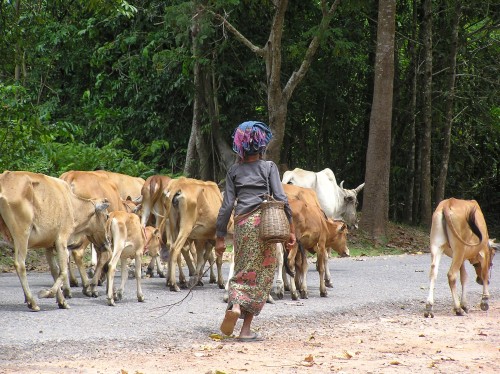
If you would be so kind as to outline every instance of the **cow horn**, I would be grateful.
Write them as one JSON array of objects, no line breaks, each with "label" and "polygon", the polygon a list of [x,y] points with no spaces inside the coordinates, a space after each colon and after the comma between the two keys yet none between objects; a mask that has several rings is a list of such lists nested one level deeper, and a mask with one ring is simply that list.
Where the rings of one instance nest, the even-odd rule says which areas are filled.
[{"label": "cow horn", "polygon": [[358,194],[363,188],[365,184],[366,183],[362,183],[362,184],[358,186],[355,190],[356,194]]},{"label": "cow horn", "polygon": [[340,181],[342,182],[340,183],[339,187],[343,189],[343,185],[344,181]]}]

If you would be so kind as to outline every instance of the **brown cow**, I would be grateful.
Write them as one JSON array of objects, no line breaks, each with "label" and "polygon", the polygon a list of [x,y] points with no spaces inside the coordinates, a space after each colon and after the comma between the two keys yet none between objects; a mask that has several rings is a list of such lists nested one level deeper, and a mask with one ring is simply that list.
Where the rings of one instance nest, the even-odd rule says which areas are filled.
[{"label": "brown cow", "polygon": [[[480,306],[483,311],[488,310],[489,293],[488,288],[490,271],[495,251],[500,249],[500,245],[489,239],[486,223],[482,212],[476,200],[462,200],[451,198],[441,202],[433,213],[430,237],[431,264],[429,293],[424,314],[425,317],[434,317],[433,309],[435,281],[437,276],[440,260],[443,253],[452,258],[451,266],[448,272],[448,280],[452,296],[454,313],[461,316],[469,311],[465,287],[468,276],[465,268],[464,261],[469,260],[474,267],[477,275],[476,281],[484,287]],[[462,294],[460,299],[457,292],[456,283],[459,274],[462,287]]]},{"label": "brown cow", "polygon": [[[110,212],[106,225],[106,238],[109,246],[112,246],[112,253],[110,262],[108,263],[107,276],[107,297],[108,305],[112,306],[115,305],[115,300],[121,300],[123,296],[123,292],[128,276],[126,269],[127,265],[127,258],[135,259],[135,276],[137,284],[137,298],[139,302],[144,301],[144,297],[141,287],[141,271],[142,255],[148,251],[151,256],[156,256],[159,252],[162,245],[162,242],[159,230],[151,226],[143,227],[141,224],[140,219],[137,214],[120,211]],[[121,284],[119,289],[115,293],[113,286],[114,276],[117,264],[120,259],[121,265]],[[93,288],[92,293],[97,295],[97,291]]]},{"label": "brown cow", "polygon": [[[91,171],[69,171],[62,174],[59,178],[68,183],[72,191],[78,196],[89,199],[106,198],[109,203],[108,211],[128,211],[129,209],[126,202],[120,196],[119,190],[115,183],[111,181],[107,175]],[[101,252],[106,255],[105,246],[106,241],[105,238],[104,225],[87,237],[88,241],[82,243],[80,247],[73,250],[72,255],[81,277],[83,292],[86,296],[91,296],[89,279],[86,273],[83,261],[85,250],[89,243],[93,244],[100,257]],[[70,269],[71,285],[78,285],[75,278]],[[104,258],[98,261],[98,266],[103,266],[108,259]]]},{"label": "brown cow", "polygon": [[141,196],[141,190],[145,182],[144,178],[130,176],[125,174],[119,173],[103,170],[96,170],[89,173],[96,173],[104,176],[111,180],[117,187],[121,198],[126,201],[130,197],[133,201],[139,200]]},{"label": "brown cow", "polygon": [[[60,286],[67,284],[67,271],[68,267],[67,247],[80,241],[82,236],[90,235],[100,226],[104,226],[106,211],[108,204],[103,199],[95,201],[81,198],[72,193],[68,185],[62,180],[41,174],[19,171],[15,172],[5,171],[0,177],[0,234],[13,245],[15,252],[14,264],[25,294],[25,301],[30,309],[36,311],[40,310],[30,291],[26,275],[25,261],[28,249],[45,248],[51,271],[55,281],[52,288],[39,292],[39,297],[52,297],[56,295],[58,306],[62,308],[69,308]],[[53,260],[53,249],[54,247],[58,258],[58,267]]]},{"label": "brown cow", "polygon": [[301,298],[307,298],[308,296],[306,276],[308,267],[307,258],[304,251],[298,251],[300,245],[306,250],[317,255],[317,267],[320,277],[320,294],[323,298],[327,296],[326,286],[332,287],[328,264],[328,249],[331,248],[337,252],[341,257],[349,256],[349,250],[347,246],[347,226],[343,221],[330,219],[326,217],[319,204],[314,191],[310,189],[287,185],[283,185],[292,211],[293,220],[297,242],[296,246],[291,250],[288,256],[289,265],[291,270],[296,270],[295,279],[290,285],[292,295],[292,299],[296,300],[298,295],[295,287],[298,286]]},{"label": "brown cow", "polygon": [[[197,253],[196,280],[200,281],[205,260],[208,256],[206,251],[213,251],[212,247],[215,240],[216,222],[218,212],[222,203],[222,195],[216,183],[181,177],[170,182],[167,195],[164,204],[167,209],[170,232],[172,239],[169,262],[169,276],[166,286],[170,286],[170,290],[178,292],[180,289],[176,282],[174,270],[182,249],[188,241],[194,241]],[[218,284],[220,288],[225,288],[221,269],[222,263],[222,258],[217,256]],[[231,230],[233,225],[229,225]],[[208,249],[207,242],[210,244]]]}]

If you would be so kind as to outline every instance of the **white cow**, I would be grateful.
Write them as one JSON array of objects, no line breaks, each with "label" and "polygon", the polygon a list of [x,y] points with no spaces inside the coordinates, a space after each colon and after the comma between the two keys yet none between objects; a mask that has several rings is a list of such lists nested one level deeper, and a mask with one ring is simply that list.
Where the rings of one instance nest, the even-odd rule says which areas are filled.
[{"label": "white cow", "polygon": [[357,200],[357,194],[364,188],[364,183],[353,189],[343,189],[343,181],[338,186],[334,174],[331,169],[327,168],[319,172],[315,172],[304,170],[296,167],[294,170],[285,172],[282,179],[282,183],[287,184],[291,184],[307,188],[312,188],[316,192],[320,206],[328,217],[334,219],[341,219],[347,224],[349,228],[357,228],[357,218],[356,214]]}]

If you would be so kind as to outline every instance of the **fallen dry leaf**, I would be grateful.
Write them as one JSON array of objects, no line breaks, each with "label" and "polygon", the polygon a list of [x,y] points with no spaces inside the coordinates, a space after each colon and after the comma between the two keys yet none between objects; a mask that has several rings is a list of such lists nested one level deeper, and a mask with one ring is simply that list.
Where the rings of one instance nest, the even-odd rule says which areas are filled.
[{"label": "fallen dry leaf", "polygon": [[314,357],[310,354],[304,358],[304,361],[307,362],[314,362]]},{"label": "fallen dry leaf", "polygon": [[391,360],[390,365],[399,365],[402,364],[398,361],[392,361]]}]

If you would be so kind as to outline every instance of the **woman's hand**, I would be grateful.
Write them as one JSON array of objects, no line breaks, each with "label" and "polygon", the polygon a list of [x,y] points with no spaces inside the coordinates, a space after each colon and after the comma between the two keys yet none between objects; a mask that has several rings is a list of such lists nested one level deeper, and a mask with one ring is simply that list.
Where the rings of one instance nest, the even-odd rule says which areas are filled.
[{"label": "woman's hand", "polygon": [[220,257],[222,256],[226,249],[225,240],[225,238],[223,237],[216,237],[215,250],[217,256]]},{"label": "woman's hand", "polygon": [[287,251],[289,251],[293,248],[296,243],[296,237],[294,232],[292,231],[291,230],[288,242],[286,243],[286,247]]}]

